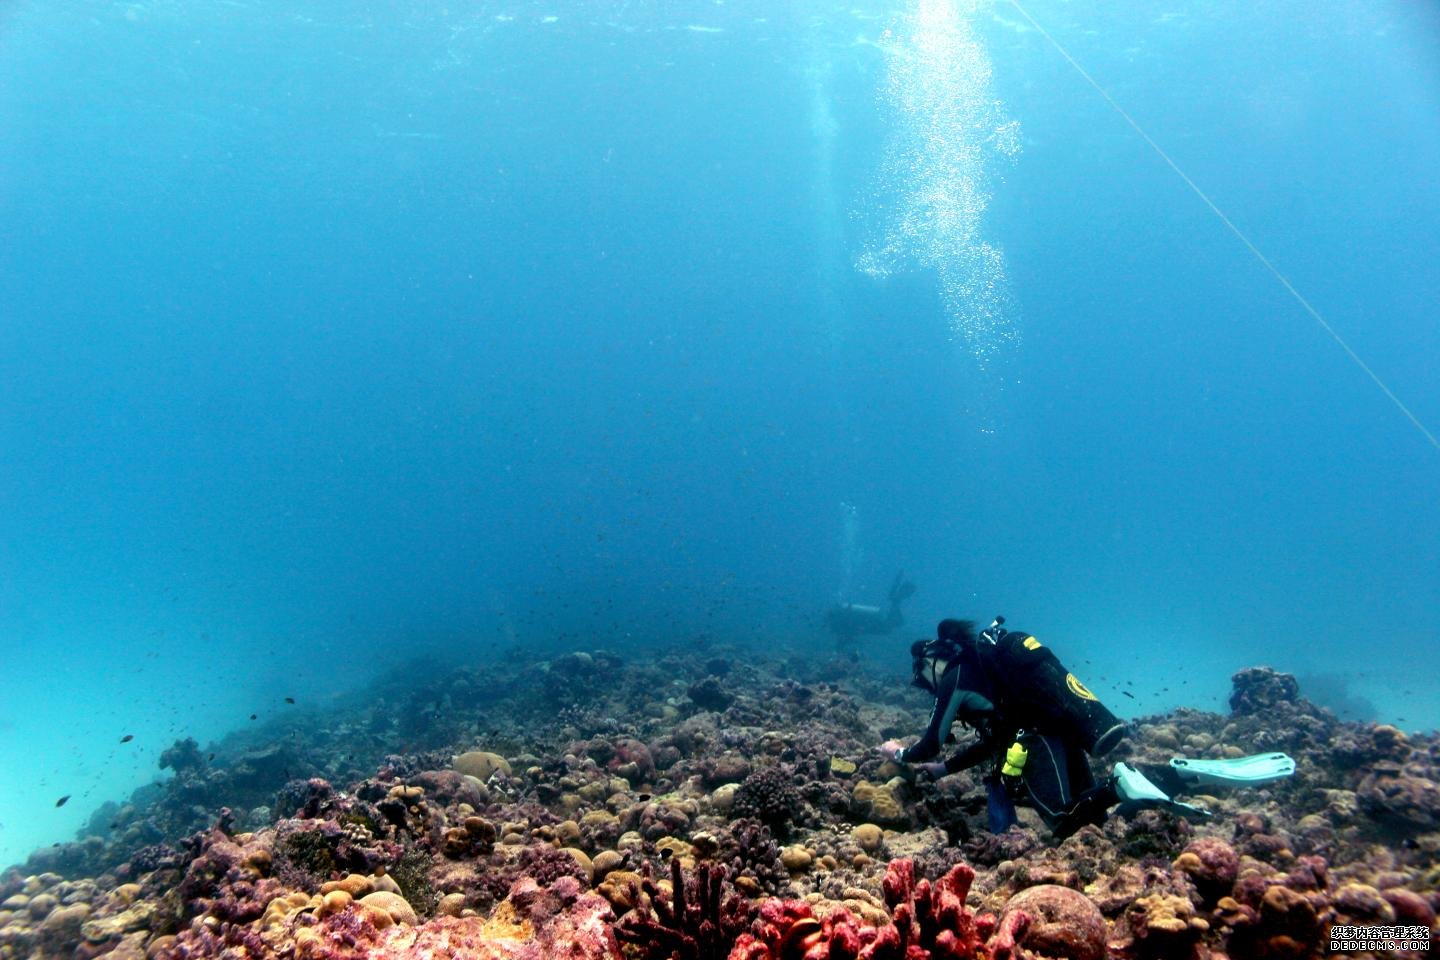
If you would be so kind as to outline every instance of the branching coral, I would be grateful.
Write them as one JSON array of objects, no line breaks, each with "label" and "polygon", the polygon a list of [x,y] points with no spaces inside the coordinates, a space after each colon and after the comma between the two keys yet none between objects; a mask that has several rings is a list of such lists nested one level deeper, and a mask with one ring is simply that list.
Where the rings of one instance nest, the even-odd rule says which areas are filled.
[{"label": "branching coral", "polygon": [[787,832],[792,821],[799,816],[803,800],[791,780],[791,772],[783,766],[777,765],[760,769],[747,776],[736,793],[732,810],[737,817],[757,819],[781,836]]},{"label": "branching coral", "polygon": [[642,881],[637,905],[614,926],[617,939],[633,947],[637,956],[646,960],[722,960],[754,917],[755,909],[748,901],[729,890],[724,869],[712,864],[699,864],[687,880],[678,858],[670,861],[671,892],[667,895],[649,876]]}]

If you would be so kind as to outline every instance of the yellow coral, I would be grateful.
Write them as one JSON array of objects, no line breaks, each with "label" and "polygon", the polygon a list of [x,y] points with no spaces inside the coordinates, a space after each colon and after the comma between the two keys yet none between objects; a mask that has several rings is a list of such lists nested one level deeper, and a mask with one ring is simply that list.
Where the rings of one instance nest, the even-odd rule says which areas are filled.
[{"label": "yellow coral", "polygon": [[878,850],[883,840],[883,832],[881,827],[873,823],[863,823],[853,828],[851,832],[852,839],[864,850],[872,853]]},{"label": "yellow coral", "polygon": [[386,891],[375,891],[359,899],[359,905],[368,911],[378,911],[386,914],[387,922],[382,926],[388,926],[392,923],[414,925],[419,921],[412,906],[400,895]]},{"label": "yellow coral", "polygon": [[494,753],[476,750],[467,752],[453,757],[452,767],[459,773],[477,778],[483,783],[497,772],[510,776],[512,772],[510,765],[506,759]]}]

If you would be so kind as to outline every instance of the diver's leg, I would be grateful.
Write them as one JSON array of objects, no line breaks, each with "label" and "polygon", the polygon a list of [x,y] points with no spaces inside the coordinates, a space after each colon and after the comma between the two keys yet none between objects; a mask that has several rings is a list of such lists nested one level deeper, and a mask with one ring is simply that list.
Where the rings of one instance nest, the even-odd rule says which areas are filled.
[{"label": "diver's leg", "polygon": [[1109,778],[1079,796],[1051,828],[1057,842],[1064,839],[1086,825],[1099,825],[1104,822],[1111,807],[1120,802],[1120,797],[1115,789],[1114,778]]},{"label": "diver's leg", "polygon": [[986,779],[988,829],[993,833],[1003,833],[1018,822],[1015,805],[1007,790],[997,777]]},{"label": "diver's leg", "polygon": [[1023,782],[1030,801],[1047,825],[1053,828],[1065,815],[1073,801],[1069,751],[1065,743],[1055,736],[1030,735],[1022,740],[1027,752],[1024,768]]},{"label": "diver's leg", "polygon": [[1153,784],[1170,797],[1187,792],[1187,787],[1195,786],[1195,780],[1188,781],[1168,764],[1146,764],[1130,764],[1133,768],[1137,769]]}]

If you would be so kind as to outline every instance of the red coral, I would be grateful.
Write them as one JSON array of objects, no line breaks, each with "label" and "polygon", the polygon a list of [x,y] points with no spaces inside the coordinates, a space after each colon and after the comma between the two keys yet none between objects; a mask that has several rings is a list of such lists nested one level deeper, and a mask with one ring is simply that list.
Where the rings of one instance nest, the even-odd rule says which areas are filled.
[{"label": "red coral", "polygon": [[[879,928],[862,926],[851,913],[841,908],[820,921],[805,901],[766,901],[752,933],[740,936],[728,960],[958,960],[986,960],[992,956],[985,941],[996,929],[995,916],[988,914],[977,917],[964,906],[975,872],[966,864],[958,864],[932,885],[927,879],[916,881],[913,861],[906,859],[891,862],[883,881],[884,898],[891,911],[892,924]],[[1029,917],[1017,912],[1007,931],[1008,946],[995,956],[1009,956],[1015,937],[1022,933]]]}]

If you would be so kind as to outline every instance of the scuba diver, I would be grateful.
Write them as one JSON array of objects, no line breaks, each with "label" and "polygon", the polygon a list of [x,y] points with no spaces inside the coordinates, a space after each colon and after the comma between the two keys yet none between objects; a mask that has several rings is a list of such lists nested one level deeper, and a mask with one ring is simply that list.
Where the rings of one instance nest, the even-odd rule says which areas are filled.
[{"label": "scuba diver", "polygon": [[[993,765],[985,777],[989,830],[1000,833],[1016,823],[1015,802],[1028,802],[1060,841],[1085,825],[1102,823],[1116,804],[1124,813],[1145,807],[1163,807],[1189,817],[1209,817],[1208,811],[1171,798],[1196,785],[1253,785],[1291,775],[1295,762],[1281,752],[1228,760],[1172,759],[1168,765],[1144,765],[1144,771],[1126,763],[1115,763],[1111,776],[1096,784],[1087,758],[1104,756],[1124,738],[1127,728],[1033,635],[1004,629],[1004,617],[996,617],[990,627],[976,635],[973,622],[950,619],[940,621],[934,641],[918,641],[911,646],[913,683],[936,697],[925,735],[908,748],[893,739],[878,747],[891,760],[913,764],[936,779],[988,761]],[[977,731],[978,739],[944,761],[935,761],[956,720]]]},{"label": "scuba diver", "polygon": [[862,635],[887,635],[905,623],[899,604],[915,593],[916,586],[905,578],[902,570],[894,579],[888,594],[888,606],[884,608],[849,603],[837,604],[826,613],[826,623],[836,639],[837,648],[854,658],[857,639]]}]

